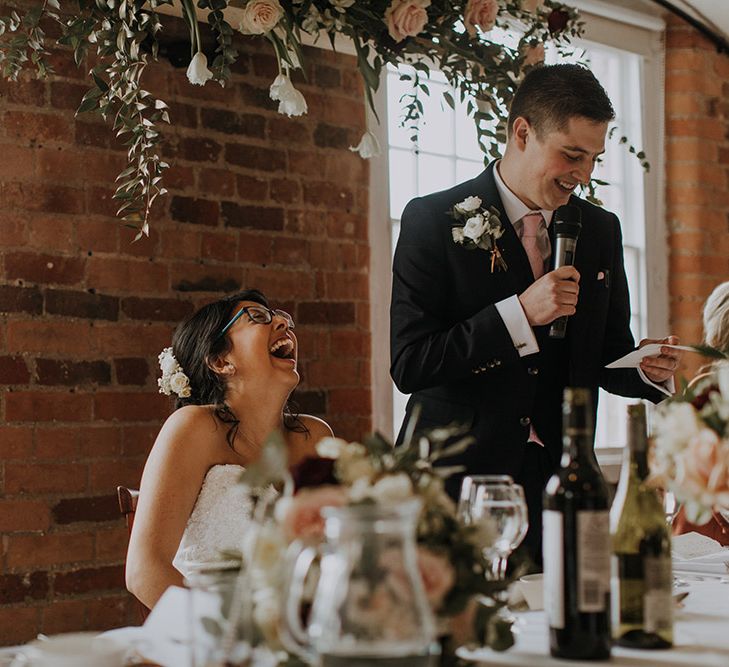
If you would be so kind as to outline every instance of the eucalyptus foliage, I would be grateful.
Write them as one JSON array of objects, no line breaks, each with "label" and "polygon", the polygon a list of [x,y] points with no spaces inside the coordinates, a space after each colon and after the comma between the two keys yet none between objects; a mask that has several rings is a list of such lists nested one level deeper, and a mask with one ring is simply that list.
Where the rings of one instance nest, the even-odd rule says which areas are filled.
[{"label": "eucalyptus foliage", "polygon": [[[264,0],[280,13],[280,19],[262,34],[272,43],[282,77],[302,67],[304,35],[333,43],[340,35],[353,43],[368,102],[374,111],[374,96],[387,66],[410,65],[401,75],[412,82],[412,93],[403,98],[403,121],[416,135],[418,121],[423,112],[422,95],[430,92],[425,80],[433,68],[442,72],[476,124],[479,144],[486,156],[495,157],[505,138],[505,118],[509,103],[524,74],[533,64],[529,50],[549,42],[564,50],[583,31],[576,10],[554,0],[499,0],[495,25],[521,36],[513,49],[498,42],[489,26],[467,24],[467,11],[474,0],[418,0],[428,15],[419,33],[396,39],[388,27],[388,15],[401,0]],[[142,87],[142,76],[149,62],[157,60],[161,25],[159,9],[165,5],[178,7],[190,30],[191,56],[202,52],[198,19],[206,19],[215,38],[215,52],[209,67],[213,79],[223,86],[231,78],[231,66],[239,55],[233,45],[236,28],[228,21],[230,0],[66,0],[63,8],[58,0],[44,0],[30,9],[12,11],[9,16],[0,16],[0,64],[3,76],[14,81],[26,65],[42,78],[54,73],[48,61],[48,41],[69,47],[69,54],[80,67],[88,59],[95,64],[88,74],[92,85],[77,111],[100,114],[126,142],[128,163],[117,179],[115,198],[120,204],[118,215],[141,234],[148,234],[151,205],[163,193],[162,176],[168,166],[160,157],[160,127],[170,122],[166,104]],[[49,39],[42,26],[55,22],[61,36]],[[451,92],[444,92],[444,102],[454,108],[456,100]],[[238,11],[246,11],[254,0],[237,3]]]}]

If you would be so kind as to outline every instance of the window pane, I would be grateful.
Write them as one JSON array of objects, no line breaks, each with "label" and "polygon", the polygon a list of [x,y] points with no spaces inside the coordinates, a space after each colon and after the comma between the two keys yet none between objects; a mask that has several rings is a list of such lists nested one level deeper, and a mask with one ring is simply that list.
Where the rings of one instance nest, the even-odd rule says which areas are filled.
[{"label": "window pane", "polygon": [[456,182],[460,183],[473,178],[477,176],[484,170],[484,166],[483,162],[475,162],[462,160],[458,160],[456,164]]},{"label": "window pane", "polygon": [[390,218],[399,219],[406,204],[418,194],[416,183],[417,171],[416,155],[410,150],[391,148],[389,152],[390,192]]},{"label": "window pane", "polygon": [[424,113],[420,123],[420,132],[418,138],[418,148],[423,151],[445,155],[453,155],[455,136],[455,125],[454,112],[445,102],[442,97],[442,93],[447,90],[447,86],[441,84],[429,83],[430,96],[422,94],[420,98],[424,107]]},{"label": "window pane", "polygon": [[418,157],[418,194],[423,195],[445,189],[455,184],[455,167],[453,158],[421,153]]}]

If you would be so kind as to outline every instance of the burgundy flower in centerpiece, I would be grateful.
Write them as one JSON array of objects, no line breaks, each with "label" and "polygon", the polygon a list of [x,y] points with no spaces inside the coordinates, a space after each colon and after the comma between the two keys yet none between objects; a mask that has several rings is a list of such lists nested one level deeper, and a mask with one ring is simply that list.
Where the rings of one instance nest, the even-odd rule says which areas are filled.
[{"label": "burgundy flower in centerpiece", "polygon": [[335,460],[330,458],[316,457],[308,457],[296,465],[291,469],[291,473],[294,483],[296,492],[303,488],[310,487],[316,487],[324,485],[338,485],[339,483],[334,474],[334,468]]},{"label": "burgundy flower in centerpiece", "polygon": [[715,385],[711,385],[706,388],[699,394],[695,396],[691,403],[696,410],[699,411],[704,407],[709,400],[712,393],[719,393],[719,388]]},{"label": "burgundy flower in centerpiece", "polygon": [[554,9],[549,15],[547,20],[550,33],[554,35],[564,30],[569,20],[569,14],[562,10]]}]

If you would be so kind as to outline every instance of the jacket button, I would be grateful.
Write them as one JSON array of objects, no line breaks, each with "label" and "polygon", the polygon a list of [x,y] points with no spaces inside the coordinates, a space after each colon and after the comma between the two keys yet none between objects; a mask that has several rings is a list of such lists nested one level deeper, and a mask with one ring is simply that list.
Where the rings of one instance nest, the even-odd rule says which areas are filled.
[{"label": "jacket button", "polygon": [[520,425],[524,427],[528,427],[531,423],[531,419],[529,417],[525,416],[525,417],[520,418]]},{"label": "jacket button", "polygon": [[528,374],[534,376],[538,375],[539,371],[539,368],[537,367],[529,367],[527,370]]}]

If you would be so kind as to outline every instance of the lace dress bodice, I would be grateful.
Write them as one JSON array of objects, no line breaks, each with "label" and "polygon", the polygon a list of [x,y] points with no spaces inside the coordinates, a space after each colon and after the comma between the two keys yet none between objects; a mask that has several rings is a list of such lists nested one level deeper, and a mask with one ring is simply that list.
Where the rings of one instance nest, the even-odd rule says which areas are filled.
[{"label": "lace dress bodice", "polygon": [[177,552],[173,561],[173,566],[185,576],[195,569],[196,564],[213,562],[222,560],[221,550],[240,551],[243,538],[246,531],[251,525],[252,502],[245,487],[237,482],[244,468],[234,464],[217,464],[210,468],[205,477],[197,499],[188,521]]}]

